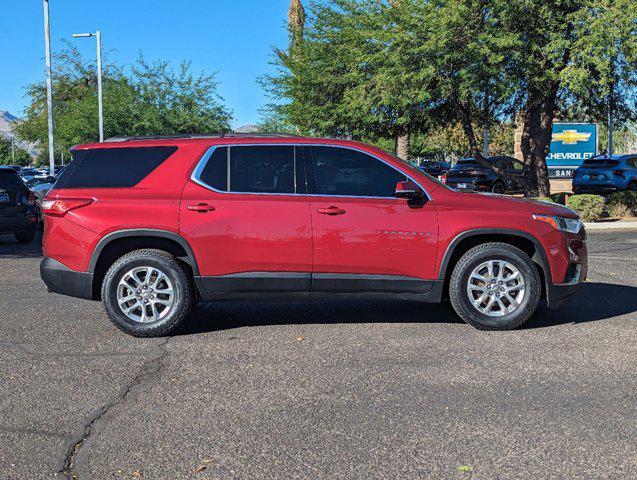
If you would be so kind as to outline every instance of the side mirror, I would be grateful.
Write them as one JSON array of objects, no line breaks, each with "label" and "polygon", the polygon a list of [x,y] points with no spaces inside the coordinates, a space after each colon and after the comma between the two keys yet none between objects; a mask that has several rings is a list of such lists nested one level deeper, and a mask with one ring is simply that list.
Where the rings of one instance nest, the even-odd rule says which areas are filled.
[{"label": "side mirror", "polygon": [[410,180],[403,181],[397,182],[395,191],[395,195],[397,198],[414,199],[418,199],[422,197],[423,193],[419,186]]}]

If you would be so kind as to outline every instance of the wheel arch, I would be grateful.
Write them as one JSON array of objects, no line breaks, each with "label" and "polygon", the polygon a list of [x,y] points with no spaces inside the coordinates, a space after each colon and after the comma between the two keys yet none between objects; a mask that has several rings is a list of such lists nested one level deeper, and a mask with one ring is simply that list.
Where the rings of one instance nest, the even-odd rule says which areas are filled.
[{"label": "wheel arch", "polygon": [[199,270],[194,253],[187,240],[174,232],[164,230],[148,229],[129,229],[113,232],[103,237],[96,246],[89,261],[88,272],[93,274],[92,293],[94,299],[100,299],[101,284],[108,269],[116,259],[131,251],[146,248],[154,248],[165,251],[176,257],[179,262],[189,269],[192,275],[199,275]]},{"label": "wheel arch", "polygon": [[444,294],[448,296],[448,285],[451,274],[458,260],[470,249],[479,244],[491,242],[498,242],[507,243],[520,249],[527,254],[536,265],[542,281],[542,298],[546,298],[551,278],[550,264],[543,246],[537,238],[527,232],[513,229],[495,228],[486,228],[466,231],[459,234],[448,245],[441,261],[438,273],[438,279],[444,281]]}]

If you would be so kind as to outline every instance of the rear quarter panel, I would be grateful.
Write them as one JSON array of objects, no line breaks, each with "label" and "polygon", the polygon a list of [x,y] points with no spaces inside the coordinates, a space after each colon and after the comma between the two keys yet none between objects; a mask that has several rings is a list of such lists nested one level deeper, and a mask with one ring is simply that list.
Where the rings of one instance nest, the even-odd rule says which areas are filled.
[{"label": "rear quarter panel", "polygon": [[[69,198],[91,198],[95,201],[88,206],[68,212],[64,217],[46,216],[43,245],[45,256],[54,258],[73,270],[87,271],[91,255],[97,244],[104,236],[116,231],[136,229],[153,229],[179,233],[179,209],[180,197],[192,165],[205,149],[205,145],[198,143],[179,145],[179,149],[137,185],[131,188],[65,189],[53,189],[47,195],[46,199]],[[118,146],[113,144],[107,144],[109,148]]]}]

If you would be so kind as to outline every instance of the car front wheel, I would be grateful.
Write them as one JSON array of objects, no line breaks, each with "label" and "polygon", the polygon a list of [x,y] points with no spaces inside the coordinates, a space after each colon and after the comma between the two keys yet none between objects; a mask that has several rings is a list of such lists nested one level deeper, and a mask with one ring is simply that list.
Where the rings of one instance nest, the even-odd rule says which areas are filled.
[{"label": "car front wheel", "polygon": [[472,248],[463,255],[455,266],[450,280],[449,289],[450,300],[455,311],[464,321],[481,330],[508,330],[521,326],[533,315],[537,308],[541,294],[541,281],[537,268],[528,255],[514,246],[503,243],[486,243]]},{"label": "car front wheel", "polygon": [[102,299],[107,313],[113,323],[124,332],[139,337],[153,337],[166,335],[176,329],[185,319],[191,308],[193,301],[193,291],[191,279],[173,256],[161,250],[145,249],[128,253],[119,258],[108,270],[102,284]]}]

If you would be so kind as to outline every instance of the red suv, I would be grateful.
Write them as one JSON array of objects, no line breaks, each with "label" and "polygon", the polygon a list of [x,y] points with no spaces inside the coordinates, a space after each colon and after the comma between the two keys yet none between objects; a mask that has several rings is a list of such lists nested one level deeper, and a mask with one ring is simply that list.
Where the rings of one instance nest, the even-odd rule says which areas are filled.
[{"label": "red suv", "polygon": [[459,317],[479,329],[498,330],[515,328],[530,319],[542,298],[552,307],[566,302],[586,279],[587,261],[584,227],[575,213],[559,205],[491,194],[462,193],[449,188],[415,168],[377,148],[353,141],[294,137],[225,134],[212,136],[114,138],[102,143],[73,147],[73,160],[42,203],[45,218],[44,255],[40,274],[50,291],[103,302],[110,318],[119,329],[136,336],[167,335],[184,321],[193,303],[241,296],[339,294],[382,296],[438,302],[448,297]]}]

